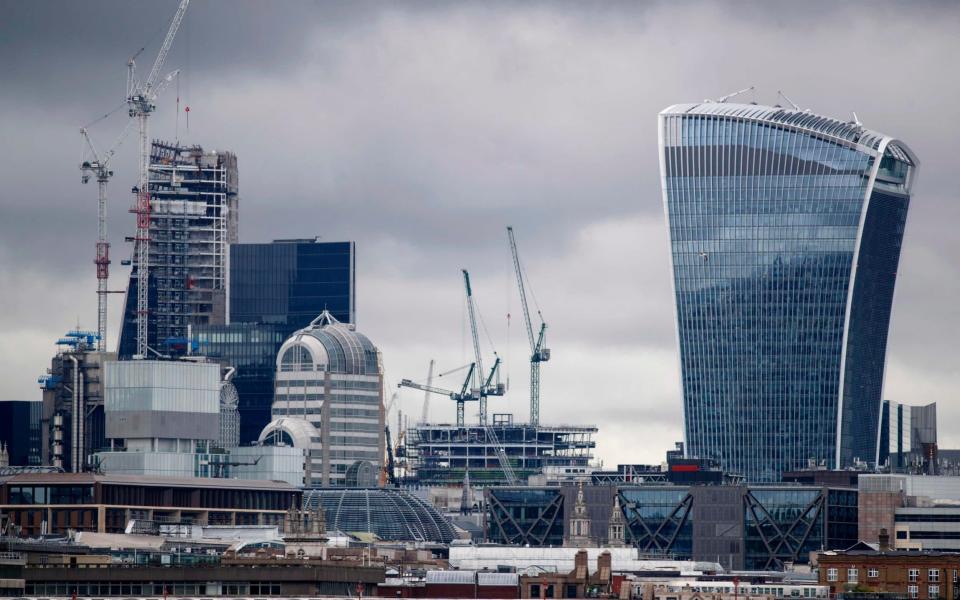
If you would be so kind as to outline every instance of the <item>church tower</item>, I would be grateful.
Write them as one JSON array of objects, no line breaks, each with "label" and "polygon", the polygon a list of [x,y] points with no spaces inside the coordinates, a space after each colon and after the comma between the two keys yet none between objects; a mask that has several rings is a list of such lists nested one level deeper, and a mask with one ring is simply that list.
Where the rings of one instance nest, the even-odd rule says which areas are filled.
[{"label": "church tower", "polygon": [[569,522],[569,532],[565,545],[569,547],[588,547],[593,545],[590,536],[590,521],[584,496],[583,482],[579,482],[577,496]]}]

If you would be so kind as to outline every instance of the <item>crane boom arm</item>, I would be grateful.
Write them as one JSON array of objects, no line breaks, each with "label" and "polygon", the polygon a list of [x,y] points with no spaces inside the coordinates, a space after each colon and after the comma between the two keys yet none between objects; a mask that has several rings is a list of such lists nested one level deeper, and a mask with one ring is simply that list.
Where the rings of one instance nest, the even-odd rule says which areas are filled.
[{"label": "crane boom arm", "polygon": [[475,356],[475,370],[482,378],[483,368],[475,311],[469,275],[468,270],[464,269],[462,271],[464,278],[469,319]]},{"label": "crane boom arm", "polygon": [[536,351],[536,342],[534,337],[532,323],[529,311],[524,281],[516,243],[513,228],[509,225],[507,228],[509,241],[514,265],[518,284],[518,288],[524,317],[524,321],[530,347],[532,353]]},{"label": "crane boom arm", "polygon": [[407,379],[403,379],[398,386],[407,387],[431,393],[449,396],[452,397],[456,395],[456,392],[432,386],[417,383]]},{"label": "crane boom arm", "polygon": [[156,94],[153,89],[157,82],[159,75],[171,46],[185,15],[190,0],[181,0],[180,4],[171,21],[170,26],[149,74],[142,87],[143,95],[148,95],[155,96]]}]

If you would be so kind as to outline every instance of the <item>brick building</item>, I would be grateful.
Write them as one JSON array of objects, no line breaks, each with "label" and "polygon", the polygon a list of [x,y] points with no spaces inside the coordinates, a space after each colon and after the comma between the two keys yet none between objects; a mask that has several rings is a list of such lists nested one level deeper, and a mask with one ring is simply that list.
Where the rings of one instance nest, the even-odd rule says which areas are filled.
[{"label": "brick building", "polygon": [[[819,583],[830,587],[830,594],[855,592],[866,593],[897,594],[916,600],[955,600],[958,596],[958,575],[960,571],[960,553],[906,551],[893,549],[873,550],[864,545],[859,545],[855,550],[822,552],[817,555]],[[889,548],[888,540],[881,535],[882,548]]]}]

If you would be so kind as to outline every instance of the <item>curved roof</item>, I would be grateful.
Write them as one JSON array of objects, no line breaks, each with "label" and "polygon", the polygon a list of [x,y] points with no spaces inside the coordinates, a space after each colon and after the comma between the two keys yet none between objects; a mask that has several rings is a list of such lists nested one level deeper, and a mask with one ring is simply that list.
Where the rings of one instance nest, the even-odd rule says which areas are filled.
[{"label": "curved roof", "polygon": [[281,432],[286,433],[295,448],[311,448],[311,438],[319,438],[320,434],[310,421],[305,419],[293,418],[278,418],[267,424],[262,431],[258,439],[259,445],[270,445],[265,443],[269,437],[277,432]]},{"label": "curved roof", "polygon": [[297,346],[307,349],[318,369],[335,373],[369,375],[379,374],[381,370],[379,351],[366,336],[356,331],[354,325],[341,323],[326,310],[308,326],[294,333],[281,347],[277,357],[277,367],[279,371],[284,356],[290,348]]},{"label": "curved roof", "polygon": [[405,491],[387,488],[383,489],[321,489],[304,491],[304,507],[313,510],[319,504],[324,508],[327,530],[338,530],[348,533],[372,533],[386,541],[421,541],[447,544],[457,537],[454,527],[431,505],[422,499]]},{"label": "curved roof", "polygon": [[818,115],[805,110],[753,104],[742,104],[719,102],[676,104],[661,111],[660,115],[705,115],[724,116],[738,119],[781,124],[791,129],[801,131],[844,144],[872,150],[874,155],[882,150],[883,141],[889,141],[889,151],[897,158],[912,165],[918,165],[917,157],[904,143],[885,134],[865,128],[861,125]]}]

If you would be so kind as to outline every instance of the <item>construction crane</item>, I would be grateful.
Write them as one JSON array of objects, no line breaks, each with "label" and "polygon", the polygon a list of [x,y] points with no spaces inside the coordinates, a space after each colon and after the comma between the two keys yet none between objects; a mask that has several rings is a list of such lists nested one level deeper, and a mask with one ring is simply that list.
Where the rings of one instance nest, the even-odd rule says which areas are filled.
[{"label": "construction crane", "polygon": [[478,384],[479,406],[479,422],[481,426],[487,426],[487,396],[502,396],[505,392],[505,386],[499,382],[499,372],[500,360],[498,356],[489,374],[485,380],[477,325],[475,304],[473,297],[469,274],[466,269],[462,269],[466,294],[466,298],[474,351],[476,368],[474,372]]},{"label": "construction crane", "polygon": [[137,330],[135,358],[146,358],[148,350],[149,272],[149,228],[150,224],[149,169],[149,117],[156,109],[155,101],[160,92],[177,76],[178,71],[174,71],[161,80],[160,73],[175,36],[182,22],[190,0],[181,0],[147,78],[141,81],[137,78],[135,58],[139,53],[128,60],[127,92],[126,96],[129,116],[137,120],[139,132],[138,142],[139,146],[138,179],[134,192],[136,196],[135,206],[132,210],[137,216],[137,232],[135,236],[137,280]]},{"label": "construction crane", "polygon": [[[429,408],[430,392],[425,390],[421,418],[421,423],[427,423],[429,418]],[[429,364],[428,373],[426,384],[427,387],[431,387],[433,383],[433,375],[435,363],[435,359],[431,359]]]},{"label": "construction crane", "polygon": [[396,485],[395,468],[395,464],[389,424],[389,414],[393,407],[399,395],[399,391],[395,391],[384,407],[384,421],[385,425],[384,429],[385,439],[385,456],[381,469],[379,479],[379,487],[384,487],[388,482],[394,486]]},{"label": "construction crane", "polygon": [[465,426],[465,403],[468,401],[475,401],[480,400],[480,389],[471,387],[476,367],[476,363],[471,363],[467,374],[459,392],[445,389],[428,385],[420,384],[408,379],[403,379],[397,387],[408,387],[430,393],[447,396],[456,402],[456,420],[457,426],[461,428]]},{"label": "construction crane", "polygon": [[537,312],[540,322],[539,332],[535,339],[534,332],[526,295],[526,288],[513,228],[508,225],[507,230],[517,281],[526,330],[531,353],[530,364],[530,425],[536,427],[539,423],[540,387],[540,363],[550,360],[550,350],[545,347],[545,331],[547,326],[539,309]]},{"label": "construction crane", "polygon": [[123,293],[108,290],[109,264],[110,264],[106,220],[107,191],[109,179],[113,176],[113,171],[110,167],[110,162],[131,128],[133,121],[129,121],[112,146],[102,154],[98,152],[86,128],[80,130],[84,143],[84,151],[80,166],[83,184],[89,183],[91,177],[95,177],[98,184],[98,236],[96,246],[95,260],[97,279],[98,310],[97,329],[98,333],[97,350],[101,352],[106,351],[108,294],[113,293]]}]

